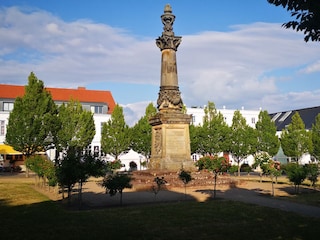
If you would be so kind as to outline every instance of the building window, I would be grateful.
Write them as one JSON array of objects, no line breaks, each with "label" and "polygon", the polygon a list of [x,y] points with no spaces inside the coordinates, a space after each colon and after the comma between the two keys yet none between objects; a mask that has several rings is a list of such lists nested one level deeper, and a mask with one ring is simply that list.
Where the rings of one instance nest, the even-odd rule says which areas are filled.
[{"label": "building window", "polygon": [[192,115],[192,123],[193,125],[196,121],[196,119],[194,115]]},{"label": "building window", "polygon": [[3,110],[6,111],[12,111],[14,106],[14,103],[12,102],[4,102],[3,105]]},{"label": "building window", "polygon": [[251,123],[254,124],[256,123],[256,121],[254,117],[252,118],[251,119]]},{"label": "building window", "polygon": [[102,114],[103,112],[102,113],[103,107],[104,106],[91,106],[91,111],[95,114]]},{"label": "building window", "polygon": [[0,136],[4,136],[5,134],[5,121],[4,120],[0,120]]}]

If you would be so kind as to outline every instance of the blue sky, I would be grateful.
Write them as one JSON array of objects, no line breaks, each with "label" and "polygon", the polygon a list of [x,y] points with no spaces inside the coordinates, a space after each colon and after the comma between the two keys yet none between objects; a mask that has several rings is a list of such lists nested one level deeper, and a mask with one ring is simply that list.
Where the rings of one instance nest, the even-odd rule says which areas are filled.
[{"label": "blue sky", "polygon": [[260,108],[273,112],[316,106],[320,104],[320,56],[319,43],[304,43],[302,34],[281,27],[282,23],[290,19],[290,13],[281,8],[268,4],[266,0],[230,0],[226,1],[206,0],[119,0],[115,1],[99,0],[57,0],[53,1],[33,0],[0,0],[0,83],[25,85],[31,70],[49,87],[59,87],[76,88],[81,85],[91,89],[111,90],[116,102],[124,106],[126,121],[131,125],[142,116],[148,103],[156,101],[159,93],[161,52],[155,44],[155,40],[162,32],[161,17],[165,4],[169,3],[172,7],[176,20],[173,26],[175,34],[183,38],[177,52],[177,61],[179,84],[184,102],[187,106],[202,106],[212,100],[218,108],[238,109],[242,108],[256,110]]}]

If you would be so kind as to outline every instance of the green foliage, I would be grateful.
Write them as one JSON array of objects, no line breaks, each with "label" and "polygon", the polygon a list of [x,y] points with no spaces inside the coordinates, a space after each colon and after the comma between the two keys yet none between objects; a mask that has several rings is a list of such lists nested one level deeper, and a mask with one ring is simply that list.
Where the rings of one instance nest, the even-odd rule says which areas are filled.
[{"label": "green foliage", "polygon": [[153,182],[157,185],[155,186],[154,184],[151,188],[151,189],[155,195],[156,196],[159,192],[160,191],[162,186],[166,184],[168,182],[163,178],[165,177],[156,177]]},{"label": "green foliage", "polygon": [[245,163],[241,165],[240,171],[243,172],[247,172],[248,174],[252,171],[252,167],[246,163]]},{"label": "green foliage", "polygon": [[299,186],[300,186],[302,182],[306,179],[307,175],[307,171],[306,170],[303,166],[296,163],[288,163],[286,167],[286,173],[288,178],[290,182],[294,183],[296,193],[298,193]]},{"label": "green foliage", "polygon": [[307,174],[307,178],[310,182],[311,180],[311,184],[314,188],[315,186],[315,184],[318,180],[319,171],[319,167],[318,164],[309,164],[305,165],[305,166]]},{"label": "green foliage", "polygon": [[266,162],[262,162],[260,166],[264,174],[269,176],[271,178],[272,190],[272,196],[274,196],[274,178],[276,178],[281,175],[281,165],[279,161],[275,161],[272,159],[270,159]]},{"label": "green foliage", "polygon": [[313,150],[311,154],[317,158],[318,159],[320,159],[320,114],[318,114],[315,119],[315,121],[312,125],[312,132],[311,130],[312,140]]},{"label": "green foliage", "polygon": [[281,136],[281,144],[284,154],[289,157],[294,157],[297,161],[302,155],[302,154],[313,151],[311,133],[305,130],[305,126],[298,112],[296,112],[293,116],[291,122],[286,129],[283,130]]},{"label": "green foliage", "polygon": [[35,156],[28,157],[25,162],[27,168],[36,173],[39,178],[46,178],[48,181],[49,186],[54,186],[58,183],[57,182],[55,171],[55,167],[53,162],[43,157],[38,155],[33,155]]},{"label": "green foliage", "polygon": [[150,156],[151,154],[151,144],[152,128],[150,124],[149,123],[149,118],[155,114],[157,110],[151,102],[147,107],[145,113],[145,115],[130,129],[131,143],[131,148],[138,152],[139,152],[146,156]]},{"label": "green foliage", "polygon": [[186,171],[182,169],[182,171],[181,169],[178,176],[180,180],[184,183],[184,185],[188,184],[192,179],[191,173],[188,171]]},{"label": "green foliage", "polygon": [[213,156],[205,156],[199,159],[195,164],[198,168],[200,170],[206,169],[214,173],[227,172],[230,167],[230,165],[228,161],[223,157],[219,157],[215,155]]},{"label": "green foliage", "polygon": [[305,36],[304,39],[307,43],[309,40],[314,41],[320,41],[320,11],[319,13],[320,6],[320,2],[315,0],[268,0],[269,3],[277,6],[281,6],[287,10],[291,12],[291,16],[296,19],[283,24],[284,28],[291,28],[294,30],[303,32]]},{"label": "green foliage", "polygon": [[[50,93],[45,90],[43,82],[37,78],[32,71],[28,78],[28,84],[25,88],[25,93],[23,97],[16,98],[13,109],[10,114],[7,129],[6,138],[6,142],[16,150],[21,152],[27,156],[33,155],[36,152],[42,151],[51,147],[55,141],[56,131],[60,128],[58,119],[57,118],[58,111]],[[48,137],[54,138],[48,141]]]},{"label": "green foliage", "polygon": [[107,176],[103,179],[102,185],[105,189],[106,187],[106,193],[108,193],[112,196],[113,196],[118,192],[121,194],[125,188],[131,188],[132,186],[130,183],[132,179],[131,176],[130,176],[126,174],[115,173]]},{"label": "green foliage", "polygon": [[85,154],[81,156],[80,161],[79,178],[81,182],[86,182],[88,178],[93,177],[99,177],[104,176],[107,172],[107,167],[105,162],[97,158],[90,154]]},{"label": "green foliage", "polygon": [[253,168],[257,168],[259,165],[260,167],[264,164],[267,163],[269,159],[271,159],[270,155],[266,152],[259,152],[254,155],[254,162],[252,166]]},{"label": "green foliage", "polygon": [[238,170],[238,166],[234,165],[233,165],[229,168],[228,172],[231,174],[236,174],[236,173]]},{"label": "green foliage", "polygon": [[228,161],[227,159],[223,157],[219,157],[215,155],[213,156],[206,156],[199,159],[196,163],[196,166],[200,169],[198,170],[206,169],[214,173],[214,199],[216,196],[216,189],[217,177],[218,173],[225,172],[229,169],[230,166]]},{"label": "green foliage", "polygon": [[132,184],[130,183],[132,179],[131,176],[130,176],[126,174],[114,173],[116,174],[107,175],[103,180],[101,185],[106,189],[106,193],[108,193],[111,195],[109,196],[114,196],[118,191],[120,195],[120,205],[122,205],[122,197],[123,189],[128,188],[132,188]]},{"label": "green foliage", "polygon": [[80,179],[80,175],[79,173],[81,170],[79,153],[72,148],[65,154],[64,158],[57,167],[56,172],[59,185],[63,187],[66,186],[68,189],[68,197],[70,193],[74,184],[78,182]]},{"label": "green foliage", "polygon": [[188,171],[184,171],[186,170],[181,169],[178,175],[179,179],[184,183],[185,193],[185,198],[186,196],[186,187],[187,185],[192,179],[191,173]]},{"label": "green foliage", "polygon": [[70,100],[67,104],[62,104],[59,109],[59,119],[61,126],[57,134],[57,144],[56,144],[58,151],[64,153],[64,158],[59,163],[57,167],[57,178],[60,186],[67,186],[68,190],[68,197],[70,201],[71,191],[75,183],[79,183],[79,203],[81,207],[82,184],[91,176],[101,176],[105,170],[103,163],[96,160],[88,153],[83,154],[84,150],[90,145],[95,134],[95,126],[92,112],[85,111],[79,101]]},{"label": "green foliage", "polygon": [[274,161],[273,159],[269,159],[268,161],[261,164],[261,168],[263,172],[265,175],[269,175],[271,178],[276,177],[281,175],[281,165],[279,161]]},{"label": "green foliage", "polygon": [[190,144],[191,152],[194,153],[201,153],[205,152],[202,139],[203,137],[203,127],[201,126],[194,126],[192,123],[189,127],[190,140]]},{"label": "green foliage", "polygon": [[128,149],[130,145],[130,140],[128,126],[125,122],[123,112],[123,108],[117,104],[114,109],[110,119],[107,123],[103,124],[101,139],[101,147],[103,152],[109,154],[114,155],[117,161],[119,155],[124,151]]},{"label": "green foliage", "polygon": [[240,177],[240,172],[241,162],[247,157],[252,154],[256,153],[258,141],[257,143],[257,134],[256,130],[247,125],[245,119],[241,114],[239,110],[238,110],[233,113],[234,114],[232,122],[230,137],[230,146],[229,144],[230,153],[233,155],[234,159],[238,164],[238,174]]},{"label": "green foliage", "polygon": [[75,183],[83,184],[90,176],[99,177],[105,175],[106,171],[106,167],[104,162],[98,159],[96,159],[90,154],[82,154],[82,151],[78,151],[77,149],[73,148],[69,148],[65,155],[63,160],[57,165],[56,172],[58,182],[60,186],[66,186],[68,189],[68,195],[70,198],[70,193]]},{"label": "green foliage", "polygon": [[259,119],[256,124],[256,128],[257,136],[258,140],[257,151],[260,151],[267,152],[269,155],[274,156],[276,155],[278,151],[280,146],[280,142],[279,139],[276,134],[277,131],[275,123],[272,121],[267,111],[261,111],[259,114]]},{"label": "green foliage", "polygon": [[190,125],[190,131],[191,151],[194,153],[199,153],[203,155],[208,153],[212,154],[216,154],[220,152],[226,151],[228,147],[227,140],[228,140],[229,128],[225,122],[222,114],[216,110],[215,106],[213,102],[208,102],[208,104],[204,110],[205,114],[203,124],[202,126],[198,126]]},{"label": "green foliage", "polygon": [[115,161],[110,161],[106,163],[106,167],[108,171],[114,172],[116,170],[120,169],[122,166],[122,164],[120,160],[113,160]]},{"label": "green foliage", "polygon": [[62,104],[59,109],[59,120],[61,123],[61,127],[57,135],[57,145],[59,150],[68,150],[68,148],[76,148],[82,150],[89,146],[95,134],[95,126],[93,116],[91,112],[84,110],[82,106],[79,101],[70,100],[67,104]]}]

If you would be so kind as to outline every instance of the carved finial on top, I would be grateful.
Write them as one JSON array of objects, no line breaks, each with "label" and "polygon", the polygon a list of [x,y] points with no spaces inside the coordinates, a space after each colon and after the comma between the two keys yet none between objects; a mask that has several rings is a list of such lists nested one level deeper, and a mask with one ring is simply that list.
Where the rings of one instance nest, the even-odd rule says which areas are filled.
[{"label": "carved finial on top", "polygon": [[170,5],[171,4],[166,4],[164,9],[164,13],[172,13],[172,9]]},{"label": "carved finial on top", "polygon": [[166,4],[164,9],[164,13],[161,17],[162,22],[164,26],[163,29],[162,36],[157,39],[156,42],[157,46],[161,49],[160,50],[166,49],[170,49],[177,50],[178,47],[181,41],[181,37],[177,36],[174,35],[173,28],[173,24],[175,20],[175,15],[172,14],[172,9],[170,5]]},{"label": "carved finial on top", "polygon": [[168,4],[167,4],[164,9],[164,13],[165,14],[161,15],[161,19],[164,26],[163,28],[164,30],[163,34],[168,35],[174,35],[173,31],[172,33],[173,28],[173,26],[172,28],[175,18],[175,17],[172,13],[172,9],[170,5]]}]

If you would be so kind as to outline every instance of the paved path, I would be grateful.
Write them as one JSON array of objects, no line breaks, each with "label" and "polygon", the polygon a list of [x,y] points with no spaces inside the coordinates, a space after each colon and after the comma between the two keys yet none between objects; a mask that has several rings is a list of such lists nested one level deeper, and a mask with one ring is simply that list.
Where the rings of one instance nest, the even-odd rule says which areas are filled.
[{"label": "paved path", "polygon": [[[306,216],[320,218],[320,207],[311,206],[297,203],[285,200],[278,199],[270,196],[268,188],[270,184],[249,183],[248,185],[230,188],[217,189],[217,198],[243,202],[263,206],[280,209],[280,210],[294,212]],[[160,191],[156,197],[152,191],[144,191],[136,192],[133,190],[124,191],[123,195],[123,205],[148,204],[164,202],[168,202],[192,200],[201,202],[209,200],[213,198],[213,191],[211,187],[203,187],[205,188],[198,187],[197,189],[191,188],[187,188],[187,195],[184,194],[184,189],[178,188],[172,188],[170,190]],[[95,183],[87,183],[84,187],[83,199],[89,207],[106,207],[119,206],[120,200],[120,195],[112,196],[112,197],[104,193],[104,189],[99,186]],[[280,188],[276,190],[276,194],[283,195]]]},{"label": "paved path", "polygon": [[301,204],[285,200],[277,199],[273,197],[269,196],[265,196],[261,195],[253,190],[249,190],[240,188],[234,188],[231,190],[227,191],[218,194],[218,196],[225,199],[244,202],[268,207],[275,208],[285,211],[294,212],[304,216],[320,218],[320,209],[319,207]]}]

